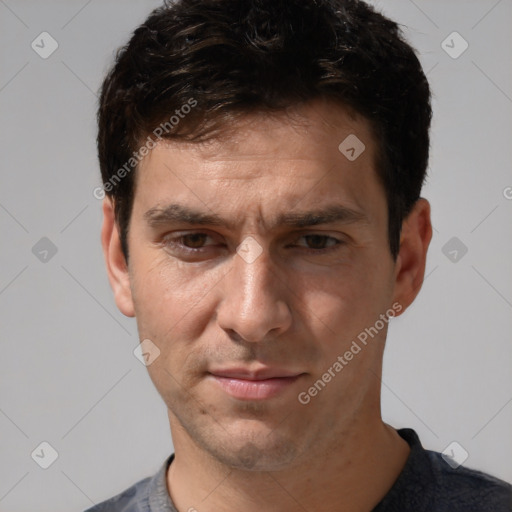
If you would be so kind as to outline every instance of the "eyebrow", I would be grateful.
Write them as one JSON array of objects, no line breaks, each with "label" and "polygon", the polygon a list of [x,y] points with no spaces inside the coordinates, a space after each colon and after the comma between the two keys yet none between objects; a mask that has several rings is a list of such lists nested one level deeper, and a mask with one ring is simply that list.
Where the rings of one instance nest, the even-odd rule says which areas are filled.
[{"label": "eyebrow", "polygon": [[[298,228],[338,222],[345,223],[369,223],[369,219],[365,213],[338,204],[334,204],[318,209],[293,213],[284,213],[279,215],[272,227],[285,226]],[[145,212],[144,219],[150,227],[155,228],[164,225],[175,223],[193,225],[225,226],[230,229],[234,229],[234,223],[229,221],[214,213],[208,213],[178,204],[170,204],[164,207],[154,207]]]}]

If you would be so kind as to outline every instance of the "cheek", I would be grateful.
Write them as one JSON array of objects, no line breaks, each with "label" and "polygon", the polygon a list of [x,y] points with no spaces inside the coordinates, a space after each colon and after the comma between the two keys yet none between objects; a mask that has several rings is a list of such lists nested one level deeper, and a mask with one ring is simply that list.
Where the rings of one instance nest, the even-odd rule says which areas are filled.
[{"label": "cheek", "polygon": [[137,322],[140,336],[154,340],[163,352],[178,350],[181,345],[188,345],[197,339],[206,326],[212,315],[215,286],[219,283],[223,275],[219,269],[191,272],[190,267],[171,261],[162,253],[145,258],[152,263],[145,266],[141,259],[134,261],[134,267],[140,271],[135,271],[132,288]]},{"label": "cheek", "polygon": [[366,263],[341,269],[330,278],[315,282],[299,283],[307,291],[303,296],[308,307],[311,325],[318,324],[319,339],[331,340],[326,346],[335,351],[348,344],[367,327],[374,324],[381,314],[389,308],[389,302],[392,295],[392,288],[385,272],[390,272],[390,269],[385,269],[383,265]]}]

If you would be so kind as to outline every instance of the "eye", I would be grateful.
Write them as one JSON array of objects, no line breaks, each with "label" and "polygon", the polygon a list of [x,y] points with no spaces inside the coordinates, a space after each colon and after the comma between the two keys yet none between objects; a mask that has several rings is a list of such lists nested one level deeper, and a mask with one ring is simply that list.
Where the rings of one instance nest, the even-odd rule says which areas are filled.
[{"label": "eye", "polygon": [[162,243],[168,251],[176,255],[193,255],[202,253],[217,246],[212,236],[207,233],[201,232],[186,232],[184,233],[173,233],[166,236],[162,239]]},{"label": "eye", "polygon": [[330,246],[336,245],[337,240],[331,237],[324,235],[313,234],[315,235],[306,235],[302,238],[309,244],[309,248],[316,249],[325,249],[330,243]]},{"label": "eye", "polygon": [[205,243],[208,238],[208,235],[204,233],[192,233],[184,235],[178,238],[182,241],[183,245],[189,248],[195,249],[203,247]]},{"label": "eye", "polygon": [[317,253],[326,252],[335,249],[344,243],[343,241],[333,237],[327,235],[317,234],[306,234],[308,235],[303,235],[297,240],[304,240],[306,247],[300,243],[296,244],[310,252]]}]

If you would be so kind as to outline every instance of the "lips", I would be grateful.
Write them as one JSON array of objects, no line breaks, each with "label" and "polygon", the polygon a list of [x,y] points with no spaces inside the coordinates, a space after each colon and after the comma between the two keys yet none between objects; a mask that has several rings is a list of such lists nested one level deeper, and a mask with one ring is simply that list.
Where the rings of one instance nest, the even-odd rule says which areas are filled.
[{"label": "lips", "polygon": [[262,367],[251,370],[242,368],[238,368],[211,370],[210,373],[217,376],[238,379],[255,381],[276,378],[285,378],[299,376],[303,372],[276,368]]},{"label": "lips", "polygon": [[271,398],[282,393],[289,388],[299,379],[305,374],[300,372],[283,369],[265,367],[252,370],[242,368],[220,369],[213,370],[209,372],[214,381],[218,384],[223,391],[232,397],[241,400],[263,400]]}]

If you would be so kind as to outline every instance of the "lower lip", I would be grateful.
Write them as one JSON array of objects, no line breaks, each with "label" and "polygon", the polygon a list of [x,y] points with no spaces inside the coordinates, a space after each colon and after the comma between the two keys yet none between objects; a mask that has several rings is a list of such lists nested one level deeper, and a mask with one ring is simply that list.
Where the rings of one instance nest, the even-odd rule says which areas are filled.
[{"label": "lower lip", "polygon": [[235,398],[242,400],[262,400],[274,397],[288,388],[300,378],[300,375],[292,377],[271,378],[262,380],[248,380],[212,375],[226,393]]}]

